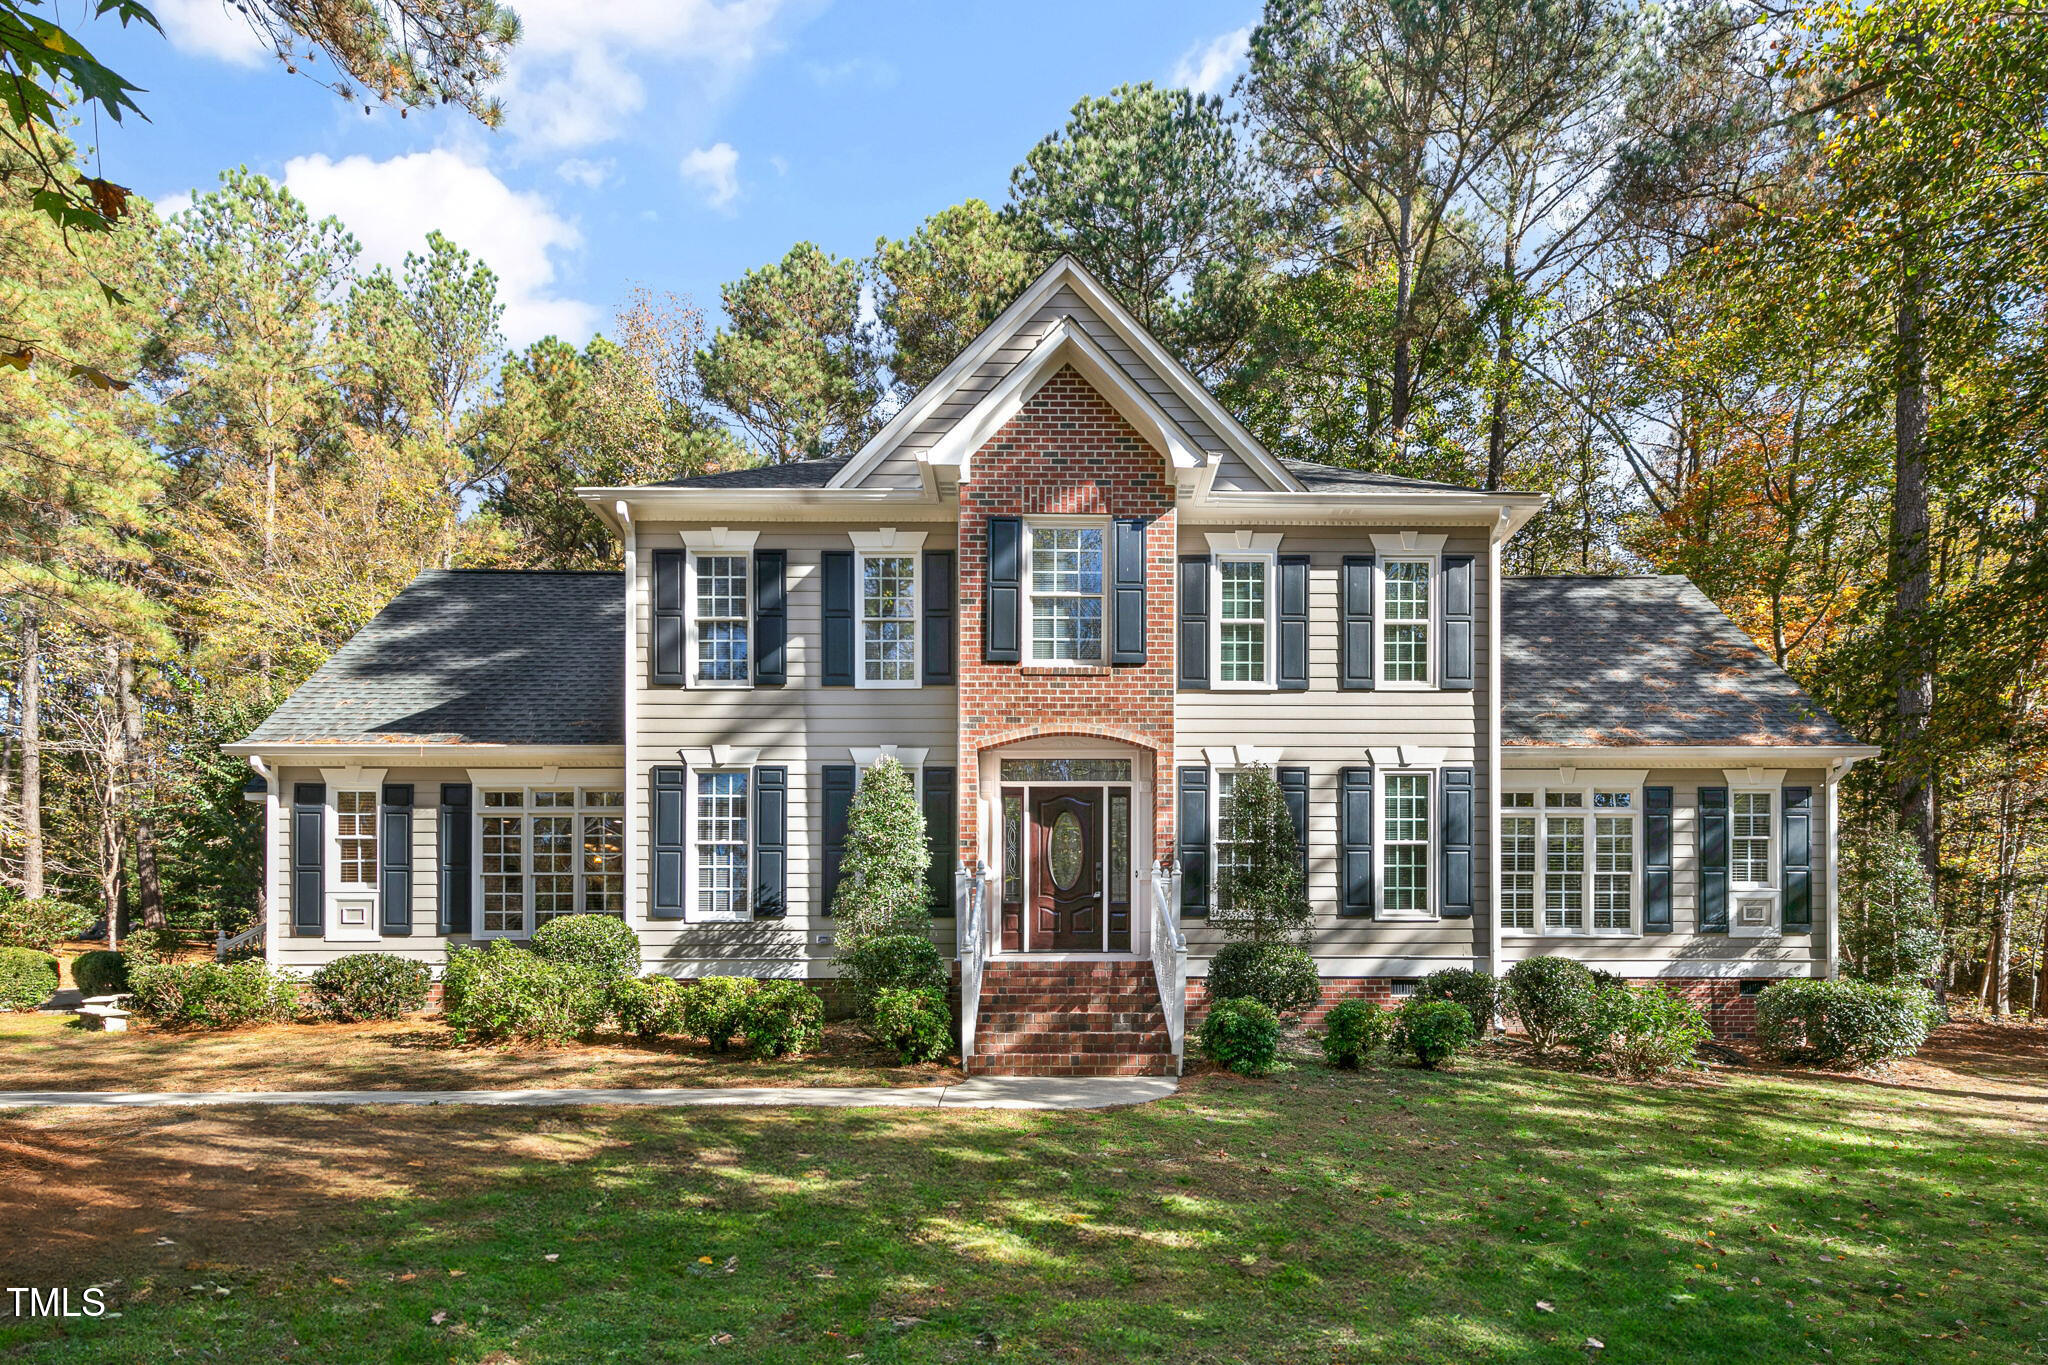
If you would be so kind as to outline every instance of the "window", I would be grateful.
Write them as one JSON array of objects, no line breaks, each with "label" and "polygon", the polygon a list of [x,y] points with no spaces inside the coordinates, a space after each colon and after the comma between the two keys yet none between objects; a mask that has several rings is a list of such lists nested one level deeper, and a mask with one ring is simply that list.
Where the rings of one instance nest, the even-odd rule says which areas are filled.
[{"label": "window", "polygon": [[916,686],[918,679],[917,556],[913,554],[864,554],[860,555],[861,684],[868,686]]},{"label": "window", "polygon": [[1390,912],[1426,913],[1429,909],[1430,777],[1427,773],[1389,773],[1383,780],[1381,909]]},{"label": "window", "polygon": [[1546,819],[1545,854],[1545,904],[1544,927],[1548,930],[1577,931],[1584,927],[1585,878],[1585,817],[1581,815],[1559,815]]},{"label": "window", "polygon": [[1500,813],[1500,909],[1502,929],[1525,935],[1633,934],[1640,837],[1636,793],[1630,790],[1553,789],[1502,793]]},{"label": "window", "polygon": [[377,880],[378,846],[377,839],[378,793],[373,790],[344,791],[335,792],[335,834],[338,883],[345,886],[375,887]]},{"label": "window", "polygon": [[1772,823],[1773,793],[1766,791],[1738,791],[1731,794],[1731,815],[1729,837],[1730,884],[1741,887],[1762,888],[1772,885]]},{"label": "window", "polygon": [[1431,619],[1431,581],[1435,572],[1435,561],[1430,559],[1390,559],[1384,563],[1381,576],[1381,626],[1380,681],[1384,684],[1424,685],[1428,684]]},{"label": "window", "polygon": [[481,933],[489,935],[514,935],[526,933],[525,870],[524,791],[487,791],[482,794],[482,813],[479,823],[480,854],[478,865],[481,882]]},{"label": "window", "polygon": [[744,771],[713,771],[697,773],[695,824],[696,909],[700,917],[744,918],[750,914],[749,877],[748,773]]},{"label": "window", "polygon": [[608,789],[490,789],[481,792],[476,851],[480,937],[524,937],[552,919],[576,913],[624,914],[623,791]]},{"label": "window", "polygon": [[700,684],[746,684],[750,679],[748,580],[751,556],[744,554],[691,554],[693,581],[693,612],[695,679]]},{"label": "window", "polygon": [[624,897],[623,791],[600,790],[584,792],[585,813],[581,816],[581,893],[578,902],[582,913],[620,915],[624,914]]},{"label": "window", "polygon": [[1635,833],[1634,821],[1623,817],[1599,816],[1594,820],[1593,925],[1594,930],[1628,930],[1632,925],[1632,890],[1634,883]]},{"label": "window", "polygon": [[1268,681],[1268,652],[1271,560],[1263,559],[1224,559],[1217,560],[1218,678],[1222,684],[1261,685]]},{"label": "window", "polygon": [[1249,864],[1244,852],[1250,841],[1242,837],[1236,826],[1235,791],[1236,771],[1218,771],[1215,776],[1215,788],[1217,800],[1212,873],[1218,907],[1224,905],[1222,888],[1228,884],[1226,873],[1245,869]]},{"label": "window", "polygon": [[1537,876],[1537,818],[1533,813],[1533,793],[1505,793],[1501,820],[1501,923],[1504,928],[1534,931]]},{"label": "window", "polygon": [[1030,660],[1034,663],[1100,663],[1103,658],[1103,604],[1106,532],[1103,526],[1033,526],[1029,528],[1029,564],[1031,639]]}]

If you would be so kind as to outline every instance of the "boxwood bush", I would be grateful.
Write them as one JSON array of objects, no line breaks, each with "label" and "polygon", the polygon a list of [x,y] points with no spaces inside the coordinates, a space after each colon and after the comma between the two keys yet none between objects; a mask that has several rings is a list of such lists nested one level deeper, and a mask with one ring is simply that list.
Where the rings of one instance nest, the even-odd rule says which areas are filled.
[{"label": "boxwood bush", "polygon": [[1476,1036],[1483,1037],[1491,1032],[1500,997],[1500,983],[1491,973],[1461,968],[1446,968],[1427,974],[1417,985],[1415,997],[1453,1001],[1463,1006],[1471,1017]]},{"label": "boxwood bush", "polygon": [[1776,1061],[1824,1066],[1868,1066],[1913,1055],[1940,1021],[1940,1010],[1929,991],[1912,984],[1879,984],[1844,978],[1784,980],[1768,986],[1757,998],[1757,1042]]},{"label": "boxwood bush", "polygon": [[88,908],[50,897],[0,899],[0,946],[21,947],[47,952],[57,943],[74,938],[93,925],[97,915]]},{"label": "boxwood bush", "polygon": [[664,974],[614,981],[608,986],[609,1012],[621,1031],[645,1038],[685,1033],[684,1007],[686,992],[684,983]]},{"label": "boxwood bush", "polygon": [[299,1009],[301,979],[274,970],[257,961],[227,964],[202,961],[133,967],[130,972],[133,1010],[165,1025],[216,1028],[290,1021]]},{"label": "boxwood bush", "polygon": [[1699,1047],[1712,1036],[1705,1014],[1692,1002],[1660,986],[1633,988],[1623,984],[1599,983],[1592,990],[1580,1026],[1569,1042],[1585,1058],[1610,1065],[1625,1076],[1643,1078],[1693,1064]]},{"label": "boxwood bush", "polygon": [[824,1013],[822,997],[802,981],[787,979],[763,979],[747,994],[740,1018],[739,1030],[752,1054],[758,1057],[778,1057],[799,1054],[814,1049],[821,1037]]},{"label": "boxwood bush", "polygon": [[553,918],[534,932],[531,951],[545,960],[588,968],[609,981],[635,977],[640,970],[641,952],[637,937],[618,916],[598,914],[577,914]]},{"label": "boxwood bush", "polygon": [[1372,1054],[1387,1042],[1392,1026],[1391,1013],[1375,1003],[1361,1000],[1345,1000],[1331,1008],[1325,1019],[1325,1032],[1320,1041],[1327,1063],[1333,1067],[1355,1069],[1370,1062]]},{"label": "boxwood bush", "polygon": [[943,996],[949,984],[949,973],[943,957],[929,938],[921,934],[897,933],[862,939],[840,955],[839,961],[843,979],[847,980],[857,1017],[865,1022],[871,1019],[876,998],[882,990],[936,990]]},{"label": "boxwood bush", "polygon": [[482,946],[451,949],[443,976],[443,1006],[446,1020],[457,1036],[466,1040],[566,1042],[599,1026],[607,1012],[606,982],[595,969],[571,962],[553,961],[500,939]]},{"label": "boxwood bush", "polygon": [[919,988],[887,987],[876,994],[865,1026],[878,1043],[895,1049],[905,1064],[940,1060],[949,1054],[952,1045],[950,1012],[944,990],[930,987]]},{"label": "boxwood bush", "polygon": [[428,964],[385,953],[350,954],[327,963],[314,972],[310,980],[317,1003],[326,1014],[339,1021],[388,1020],[424,1008],[431,987],[432,973]]},{"label": "boxwood bush", "polygon": [[49,953],[26,947],[0,946],[0,1011],[32,1011],[42,1005],[58,987],[59,971],[57,959]]},{"label": "boxwood bush", "polygon": [[715,1051],[726,1051],[745,1024],[748,1000],[758,985],[751,977],[713,976],[689,981],[684,990],[682,1015],[685,1032],[701,1039]]},{"label": "boxwood bush", "polygon": [[1247,996],[1214,1000],[1201,1027],[1198,1044],[1207,1058],[1239,1074],[1258,1076],[1268,1074],[1275,1065],[1281,1033],[1280,1017],[1271,1007],[1256,999]]},{"label": "boxwood bush", "polygon": [[1505,998],[1528,1038],[1539,1051],[1547,1051],[1580,1029],[1591,1001],[1595,977],[1583,964],[1571,959],[1541,955],[1520,961],[1510,968],[1503,979]]},{"label": "boxwood bush", "polygon": [[1244,999],[1257,1000],[1283,1019],[1298,1017],[1321,1000],[1321,984],[1314,962],[1305,950],[1290,943],[1238,941],[1222,945],[1211,959],[1205,986],[1209,1000]]},{"label": "boxwood bush", "polygon": [[117,951],[98,949],[81,954],[71,962],[70,967],[73,978],[84,996],[89,997],[121,993],[129,990],[128,963],[125,955]]},{"label": "boxwood bush", "polygon": [[1397,1048],[1412,1055],[1421,1066],[1433,1069],[1443,1067],[1477,1038],[1470,1014],[1464,1006],[1454,1001],[1412,997],[1399,1009],[1394,1031],[1394,1041]]}]

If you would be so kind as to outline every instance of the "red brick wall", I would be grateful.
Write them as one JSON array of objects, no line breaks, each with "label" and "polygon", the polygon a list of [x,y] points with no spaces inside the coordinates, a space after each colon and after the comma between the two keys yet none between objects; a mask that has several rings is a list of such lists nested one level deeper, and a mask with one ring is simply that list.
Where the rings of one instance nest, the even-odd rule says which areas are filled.
[{"label": "red brick wall", "polygon": [[[1045,383],[988,443],[975,453],[960,492],[959,570],[959,705],[960,857],[994,861],[978,847],[979,754],[986,749],[1045,734],[1106,738],[1147,748],[1154,754],[1154,858],[1171,860],[1174,722],[1176,529],[1173,488],[1166,460],[1072,368],[1064,367]],[[1147,518],[1147,663],[1135,667],[1049,668],[982,662],[988,517],[1033,514]],[[1020,625],[1028,660],[1030,629],[1027,620]],[[1133,853],[1145,849],[1141,831]]]},{"label": "red brick wall", "polygon": [[[1304,1014],[1302,1023],[1313,1028],[1321,1028],[1331,1008],[1345,1000],[1365,1000],[1391,1009],[1401,1003],[1393,996],[1391,978],[1322,978],[1322,998]],[[1200,977],[1187,981],[1188,1028],[1192,1032],[1206,1013],[1206,981]]]},{"label": "red brick wall", "polygon": [[1630,984],[1636,986],[1660,985],[1691,1001],[1705,1013],[1716,1038],[1747,1038],[1755,1032],[1757,995],[1741,995],[1740,981],[1726,978],[1654,978],[1630,980]]}]

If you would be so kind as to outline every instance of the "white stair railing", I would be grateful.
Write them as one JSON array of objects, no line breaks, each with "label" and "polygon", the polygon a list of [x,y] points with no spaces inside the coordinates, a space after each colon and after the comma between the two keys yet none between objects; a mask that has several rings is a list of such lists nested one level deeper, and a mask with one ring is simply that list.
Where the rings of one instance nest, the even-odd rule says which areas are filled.
[{"label": "white stair railing", "polygon": [[969,1067],[974,1051],[983,968],[987,951],[985,909],[988,872],[985,864],[978,863],[970,870],[962,869],[965,885],[959,920],[961,936],[958,945],[960,972],[961,1045],[963,1070]]},{"label": "white stair railing", "polygon": [[1152,871],[1152,911],[1150,954],[1177,1070],[1181,1068],[1185,1052],[1187,942],[1178,923],[1180,868],[1154,863]]},{"label": "white stair railing", "polygon": [[216,934],[216,961],[225,962],[232,953],[261,941],[263,927],[260,923],[234,936],[229,936],[217,927]]}]

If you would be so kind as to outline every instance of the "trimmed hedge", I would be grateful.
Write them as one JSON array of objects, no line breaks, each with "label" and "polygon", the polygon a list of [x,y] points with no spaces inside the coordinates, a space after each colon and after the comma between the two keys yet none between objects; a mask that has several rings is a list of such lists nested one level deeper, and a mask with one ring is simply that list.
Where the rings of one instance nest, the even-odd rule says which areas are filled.
[{"label": "trimmed hedge", "polygon": [[339,1021],[388,1020],[424,1008],[433,978],[428,964],[385,953],[349,954],[327,963],[313,973],[310,981],[317,1001],[326,1014]]},{"label": "trimmed hedge", "polygon": [[645,1038],[686,1032],[684,1017],[686,989],[683,982],[663,974],[615,981],[608,988],[608,1009],[621,1031]]},{"label": "trimmed hedge", "polygon": [[1450,1000],[1465,1007],[1472,1020],[1476,1036],[1483,1037],[1491,1033],[1501,994],[1501,983],[1489,972],[1460,968],[1446,968],[1427,974],[1417,985],[1414,998]]},{"label": "trimmed hedge", "polygon": [[289,1022],[298,1013],[301,981],[296,977],[270,969],[264,962],[226,964],[207,962],[177,963],[131,967],[130,980],[134,1010],[163,1024],[210,1028],[224,1028],[263,1023]]},{"label": "trimmed hedge", "polygon": [[531,951],[544,960],[590,969],[606,980],[623,980],[639,975],[642,951],[637,937],[618,916],[598,914],[575,914],[553,918],[539,928],[532,937]]},{"label": "trimmed hedge", "polygon": [[1463,1005],[1451,1000],[1411,997],[1399,1010],[1394,1032],[1395,1046],[1413,1055],[1423,1068],[1441,1068],[1477,1038],[1469,1013]]},{"label": "trimmed hedge", "polygon": [[800,1054],[814,1048],[822,1036],[824,1010],[822,997],[802,981],[790,979],[763,979],[747,994],[739,1027],[751,1053],[757,1057],[778,1057]]},{"label": "trimmed hedge", "polygon": [[1355,1069],[1370,1062],[1373,1053],[1386,1044],[1393,1026],[1392,1014],[1375,1003],[1361,1000],[1346,1000],[1332,1007],[1325,1017],[1326,1031],[1320,1040],[1327,1064],[1344,1069]]},{"label": "trimmed hedge", "polygon": [[715,1051],[725,1051],[744,1027],[749,999],[759,984],[749,977],[712,976],[689,981],[684,988],[682,1017],[685,1032],[702,1039]]},{"label": "trimmed hedge", "polygon": [[841,954],[839,960],[842,976],[852,993],[856,1015],[864,1021],[871,1018],[876,999],[883,990],[937,990],[943,998],[949,984],[949,972],[943,956],[929,938],[921,934],[901,933],[876,936],[860,941]]},{"label": "trimmed hedge", "polygon": [[1885,985],[1841,978],[1783,980],[1768,986],[1757,998],[1757,1043],[1779,1062],[1851,1067],[1868,1066],[1913,1055],[1941,1020],[1940,1011],[1930,991],[1910,984]]},{"label": "trimmed hedge", "polygon": [[94,924],[97,915],[88,908],[50,897],[31,899],[0,899],[0,946],[27,948],[47,952],[58,943],[76,937]]},{"label": "trimmed hedge", "polygon": [[941,989],[892,987],[881,990],[874,999],[866,1028],[879,1043],[894,1048],[905,1064],[940,1060],[949,1054],[952,1045],[950,1012],[945,993]]},{"label": "trimmed hedge", "polygon": [[1321,1000],[1321,983],[1314,962],[1303,948],[1283,943],[1231,942],[1218,949],[1210,961],[1205,987],[1209,1000],[1250,999],[1259,1001],[1283,1019],[1297,1018]]},{"label": "trimmed hedge", "polygon": [[1199,1042],[1204,1056],[1232,1071],[1249,1076],[1260,1076],[1269,1073],[1276,1063],[1282,1026],[1278,1014],[1263,1002],[1250,997],[1235,997],[1213,1001],[1201,1028]]},{"label": "trimmed hedge", "polygon": [[1564,957],[1542,956],[1522,960],[1511,967],[1502,980],[1507,1003],[1520,1022],[1525,1034],[1539,1051],[1547,1051],[1580,1029],[1590,1006],[1596,977],[1582,963]]},{"label": "trimmed hedge", "polygon": [[58,987],[60,976],[57,958],[46,952],[22,946],[0,946],[0,1011],[32,1011],[41,1006]]},{"label": "trimmed hedge", "polygon": [[599,1026],[609,1009],[604,980],[594,969],[573,963],[552,961],[500,939],[479,947],[452,948],[443,975],[443,1011],[449,1026],[462,1039],[566,1042]]},{"label": "trimmed hedge", "polygon": [[1705,1014],[1690,1001],[1660,986],[1633,988],[1622,984],[1600,983],[1593,988],[1578,1032],[1570,1043],[1587,1060],[1605,1062],[1624,1075],[1639,1079],[1693,1064],[1699,1047],[1712,1036]]},{"label": "trimmed hedge", "polygon": [[82,994],[88,997],[122,993],[129,990],[128,961],[124,954],[117,951],[98,949],[81,954],[70,962],[71,973]]}]

